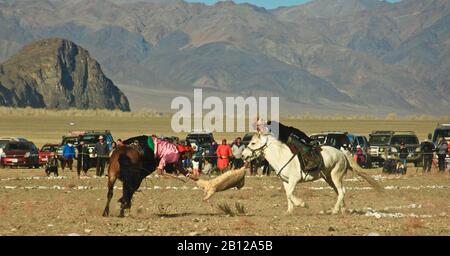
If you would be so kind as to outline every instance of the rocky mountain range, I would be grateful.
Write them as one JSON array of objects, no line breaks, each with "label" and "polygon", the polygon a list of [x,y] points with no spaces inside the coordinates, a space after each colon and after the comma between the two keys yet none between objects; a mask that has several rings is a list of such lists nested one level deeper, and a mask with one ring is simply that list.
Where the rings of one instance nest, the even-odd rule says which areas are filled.
[{"label": "rocky mountain range", "polygon": [[[403,113],[447,114],[450,110],[450,25],[450,0],[403,0],[397,3],[374,0],[314,0],[302,5],[268,10],[247,4],[236,4],[230,1],[220,2],[212,6],[196,3],[189,3],[179,0],[164,1],[158,0],[125,1],[119,0],[0,0],[0,60],[6,60],[26,44],[43,38],[54,37],[66,38],[84,47],[101,63],[106,75],[112,78],[126,93],[128,88],[157,91],[191,91],[194,87],[203,88],[210,93],[241,95],[256,95],[279,96],[298,107],[288,108],[293,112],[317,110],[351,112],[356,111],[373,114],[394,112]],[[130,94],[131,102],[139,97]]]},{"label": "rocky mountain range", "polygon": [[90,57],[88,52],[84,49],[69,41],[55,38],[42,40],[29,44],[5,62],[0,65],[0,106],[25,107],[63,109],[72,108],[87,109],[91,108],[98,109],[119,109],[125,111],[131,110],[128,101],[124,94],[104,75],[98,63]]}]

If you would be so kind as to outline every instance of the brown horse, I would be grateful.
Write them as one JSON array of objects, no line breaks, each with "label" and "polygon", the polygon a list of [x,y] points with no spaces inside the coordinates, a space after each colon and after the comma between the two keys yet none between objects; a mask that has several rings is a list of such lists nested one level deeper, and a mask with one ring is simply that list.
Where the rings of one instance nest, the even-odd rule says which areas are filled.
[{"label": "brown horse", "polygon": [[[131,208],[131,202],[133,195],[139,187],[143,179],[155,171],[158,164],[158,159],[156,159],[153,150],[148,147],[147,144],[148,136],[139,136],[124,141],[122,146],[117,147],[112,153],[109,161],[108,174],[108,185],[107,202],[103,214],[104,217],[109,216],[109,208],[110,202],[113,196],[113,191],[114,185],[117,179],[121,180],[123,184],[123,196],[118,200],[121,204],[121,208],[119,217],[124,217],[125,210]],[[182,169],[180,169],[185,176],[187,173]]]}]

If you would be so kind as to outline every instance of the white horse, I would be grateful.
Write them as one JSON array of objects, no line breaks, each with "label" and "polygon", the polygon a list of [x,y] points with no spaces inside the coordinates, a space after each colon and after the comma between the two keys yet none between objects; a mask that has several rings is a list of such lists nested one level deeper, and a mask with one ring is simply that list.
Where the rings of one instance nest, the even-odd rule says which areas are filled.
[{"label": "white horse", "polygon": [[329,146],[323,146],[321,152],[324,164],[320,171],[304,172],[301,168],[300,160],[293,154],[288,146],[278,140],[271,134],[255,134],[243,153],[244,160],[249,161],[263,155],[275,171],[278,176],[282,179],[288,202],[287,214],[292,213],[294,205],[307,208],[307,204],[293,194],[296,186],[300,182],[308,182],[317,180],[323,178],[334,190],[338,196],[337,201],[332,211],[333,215],[344,211],[344,203],[345,189],[343,185],[343,179],[348,169],[351,170],[364,179],[377,190],[382,190],[381,186],[372,178],[365,173],[358,171],[359,167],[349,152],[345,153],[339,150]]}]

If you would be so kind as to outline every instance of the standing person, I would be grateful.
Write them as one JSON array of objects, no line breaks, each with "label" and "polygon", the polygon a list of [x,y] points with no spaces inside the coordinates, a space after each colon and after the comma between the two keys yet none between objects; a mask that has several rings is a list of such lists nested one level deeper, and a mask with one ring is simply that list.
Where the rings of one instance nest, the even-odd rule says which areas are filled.
[{"label": "standing person", "polygon": [[356,158],[357,162],[361,167],[365,167],[365,158],[364,153],[360,145],[357,145],[356,150]]},{"label": "standing person", "polygon": [[100,137],[99,135],[99,140],[96,144],[95,147],[95,151],[97,155],[96,174],[98,176],[103,176],[106,163],[109,157],[109,148],[102,135]]},{"label": "standing person", "polygon": [[446,138],[442,137],[439,142],[437,147],[437,151],[439,166],[439,172],[444,172],[445,170],[445,159],[448,152],[448,144],[445,139]]},{"label": "standing person", "polygon": [[[448,153],[446,154],[450,154],[450,143],[448,143]],[[447,164],[447,167],[450,174],[450,164]]]},{"label": "standing person", "polygon": [[244,162],[242,158],[242,154],[246,146],[241,143],[241,139],[239,136],[238,139],[237,137],[233,146],[232,146],[233,162],[234,168],[237,169],[241,168],[244,164]]},{"label": "standing person", "polygon": [[67,164],[67,167],[68,165],[70,171],[72,171],[73,159],[75,156],[75,150],[74,146],[70,143],[66,142],[63,148],[63,155],[62,168],[63,172]]},{"label": "standing person", "polygon": [[201,164],[203,156],[203,154],[202,149],[198,146],[194,144],[192,148],[193,152],[192,159],[192,165],[193,173],[194,177],[198,177],[200,176]]},{"label": "standing person", "polygon": [[211,163],[212,167],[216,167],[217,165],[217,155],[216,153],[218,146],[216,141],[212,141],[209,151],[208,158],[209,156],[209,162]]},{"label": "standing person", "polygon": [[90,158],[89,155],[89,149],[87,145],[86,145],[84,141],[81,141],[77,147],[78,152],[77,159],[77,174],[79,178],[81,174],[81,169],[84,173],[84,176],[86,176],[90,166],[89,165]]},{"label": "standing person", "polygon": [[231,149],[229,145],[228,146],[227,141],[228,140],[224,139],[222,140],[222,144],[217,147],[216,154],[218,158],[217,162],[217,166],[219,170],[223,172],[223,171],[227,169],[229,164],[229,159],[232,155]]},{"label": "standing person", "polygon": [[405,174],[407,169],[407,158],[409,154],[408,149],[406,147],[404,142],[401,142],[400,147],[399,153],[399,157],[400,161],[404,167],[404,173],[402,174]]},{"label": "standing person", "polygon": [[431,171],[433,156],[433,152],[435,151],[435,147],[431,140],[432,136],[432,134],[428,134],[428,139],[423,142],[422,142],[420,147],[423,161],[423,171],[425,172],[429,172]]}]

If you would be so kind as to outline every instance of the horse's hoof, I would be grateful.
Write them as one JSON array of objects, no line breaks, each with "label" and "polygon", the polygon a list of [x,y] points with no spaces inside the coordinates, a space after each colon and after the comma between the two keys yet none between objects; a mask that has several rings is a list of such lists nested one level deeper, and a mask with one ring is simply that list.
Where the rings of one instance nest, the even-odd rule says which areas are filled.
[{"label": "horse's hoof", "polygon": [[307,203],[303,203],[300,205],[302,208],[309,209],[309,205]]}]

